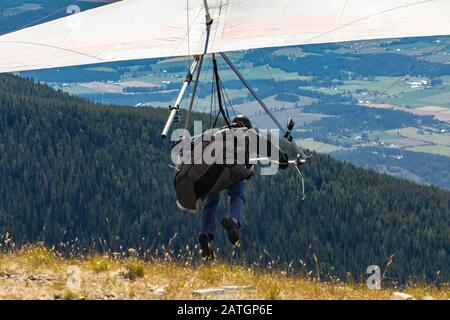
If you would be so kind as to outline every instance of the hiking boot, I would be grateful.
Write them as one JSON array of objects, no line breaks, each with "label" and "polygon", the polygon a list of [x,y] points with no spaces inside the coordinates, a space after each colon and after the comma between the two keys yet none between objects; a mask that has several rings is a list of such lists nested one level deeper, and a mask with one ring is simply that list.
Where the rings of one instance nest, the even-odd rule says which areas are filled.
[{"label": "hiking boot", "polygon": [[201,254],[204,259],[208,261],[213,261],[214,259],[214,253],[211,247],[211,241],[213,240],[213,236],[211,234],[205,233],[201,233],[199,237],[199,241],[201,250]]},{"label": "hiking boot", "polygon": [[232,218],[223,218],[221,222],[222,226],[227,232],[230,243],[234,245],[239,245],[240,241],[240,236],[239,231],[240,227],[239,223],[235,222]]}]

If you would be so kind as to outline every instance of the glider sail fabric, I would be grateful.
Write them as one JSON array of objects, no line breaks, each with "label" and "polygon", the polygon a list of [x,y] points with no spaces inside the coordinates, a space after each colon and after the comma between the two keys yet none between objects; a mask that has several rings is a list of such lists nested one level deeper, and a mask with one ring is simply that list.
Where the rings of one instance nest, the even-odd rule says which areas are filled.
[{"label": "glider sail fabric", "polygon": [[1,36],[0,41],[0,72],[10,72],[148,58],[172,57],[260,48],[325,43],[418,36],[450,35],[450,0],[248,0],[207,0],[213,23],[210,30],[207,52],[205,46],[207,37],[204,0],[124,0]]}]

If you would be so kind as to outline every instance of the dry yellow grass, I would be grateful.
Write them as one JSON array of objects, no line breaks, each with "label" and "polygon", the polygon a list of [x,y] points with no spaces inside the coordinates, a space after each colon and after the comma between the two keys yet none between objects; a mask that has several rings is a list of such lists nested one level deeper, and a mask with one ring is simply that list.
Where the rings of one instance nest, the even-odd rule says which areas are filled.
[{"label": "dry yellow grass", "polygon": [[[228,298],[235,299],[389,299],[395,289],[371,290],[361,285],[337,283],[323,283],[288,275],[283,272],[260,272],[250,268],[218,262],[196,266],[166,261],[158,261],[146,263],[134,257],[120,260],[109,256],[93,255],[89,257],[77,259],[64,259],[42,246],[35,246],[22,249],[18,252],[0,254],[0,299],[216,299]],[[448,287],[439,289],[422,286],[410,286],[402,291],[418,299],[430,296],[436,299],[450,299],[450,291]],[[199,295],[192,292],[196,290],[222,286],[244,286],[242,289],[223,294]],[[80,287],[75,288],[69,283],[72,270],[80,270]]]}]

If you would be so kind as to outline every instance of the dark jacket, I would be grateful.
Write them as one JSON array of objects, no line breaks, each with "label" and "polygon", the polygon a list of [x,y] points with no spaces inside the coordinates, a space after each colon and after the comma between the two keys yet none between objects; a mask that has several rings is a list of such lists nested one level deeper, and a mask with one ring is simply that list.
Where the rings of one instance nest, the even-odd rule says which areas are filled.
[{"label": "dark jacket", "polygon": [[[282,163],[287,163],[287,157],[280,149],[272,144],[270,139],[260,136],[256,131],[239,128],[224,128],[217,131],[207,131],[203,135],[181,143],[176,146],[177,151],[184,160],[178,166],[175,178],[175,186],[177,198],[177,204],[181,209],[196,213],[201,206],[203,200],[209,196],[227,189],[236,183],[252,177],[253,173],[251,159],[258,158],[262,156],[278,160]],[[268,154],[261,154],[260,146],[267,145]],[[209,154],[211,161],[204,161]],[[190,150],[190,154],[183,154],[185,150]],[[229,146],[225,145],[226,138],[228,138]],[[246,133],[247,139],[242,139],[245,135],[241,133]],[[276,154],[272,155],[275,149]]]}]

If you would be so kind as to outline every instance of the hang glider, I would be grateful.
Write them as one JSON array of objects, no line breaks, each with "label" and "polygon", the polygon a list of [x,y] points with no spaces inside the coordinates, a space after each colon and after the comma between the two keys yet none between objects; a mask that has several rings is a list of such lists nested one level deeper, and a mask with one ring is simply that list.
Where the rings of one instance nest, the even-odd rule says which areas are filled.
[{"label": "hang glider", "polygon": [[261,48],[404,37],[450,35],[450,0],[236,0],[207,0],[212,21],[209,34],[205,28],[205,8],[203,0],[124,0],[1,36],[0,41],[0,73],[138,59],[183,56]]}]

